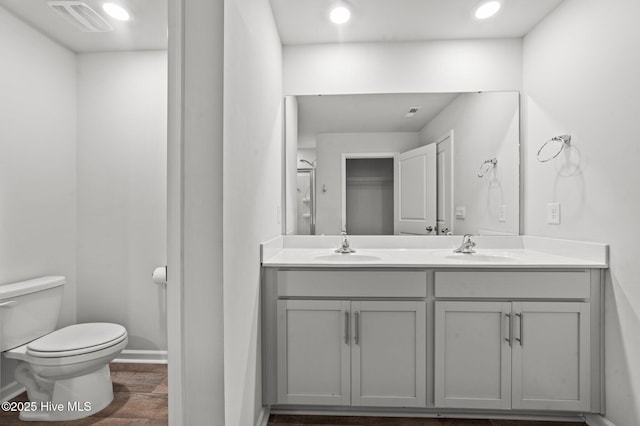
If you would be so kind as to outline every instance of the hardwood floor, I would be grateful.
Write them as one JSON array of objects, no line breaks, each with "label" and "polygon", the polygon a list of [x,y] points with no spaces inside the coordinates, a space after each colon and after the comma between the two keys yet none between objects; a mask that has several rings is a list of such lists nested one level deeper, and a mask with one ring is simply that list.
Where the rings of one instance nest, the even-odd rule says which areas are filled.
[{"label": "hardwood floor", "polygon": [[[114,391],[114,400],[108,407],[92,416],[77,421],[55,422],[23,422],[18,419],[18,413],[0,411],[0,425],[13,426],[50,426],[54,425],[75,426],[102,425],[114,426],[141,425],[168,425],[168,406],[167,365],[153,364],[111,363],[110,367]],[[368,417],[281,415],[271,414],[268,426],[444,426],[585,426],[585,423],[575,422],[550,422],[495,420],[451,419]],[[27,401],[26,393],[17,396],[13,401]]]},{"label": "hardwood floor", "polygon": [[371,417],[329,416],[277,415],[273,414],[269,418],[268,426],[371,426],[585,426],[587,423],[577,422],[558,422],[536,421],[492,420],[458,419],[411,418]]},{"label": "hardwood floor", "polygon": [[[23,422],[18,419],[18,413],[0,411],[0,424],[10,426],[16,425],[27,426],[50,426],[54,425],[75,426],[102,425],[117,426],[136,425],[168,425],[168,406],[167,365],[156,364],[111,363],[110,367],[114,392],[114,400],[108,407],[92,416],[76,421],[54,422]],[[26,392],[16,397],[12,401],[27,401]]]}]

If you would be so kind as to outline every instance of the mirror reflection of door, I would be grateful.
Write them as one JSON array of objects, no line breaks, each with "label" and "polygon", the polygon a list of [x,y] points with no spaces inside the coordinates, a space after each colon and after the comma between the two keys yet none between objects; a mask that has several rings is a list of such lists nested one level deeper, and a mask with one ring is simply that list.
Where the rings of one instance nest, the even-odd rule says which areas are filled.
[{"label": "mirror reflection of door", "polygon": [[394,156],[395,180],[394,178],[396,196],[394,200],[395,212],[395,234],[428,235],[436,235],[437,199],[436,144],[429,144]]},{"label": "mirror reflection of door", "polygon": [[352,235],[392,235],[394,231],[394,209],[393,158],[346,158],[346,231]]}]

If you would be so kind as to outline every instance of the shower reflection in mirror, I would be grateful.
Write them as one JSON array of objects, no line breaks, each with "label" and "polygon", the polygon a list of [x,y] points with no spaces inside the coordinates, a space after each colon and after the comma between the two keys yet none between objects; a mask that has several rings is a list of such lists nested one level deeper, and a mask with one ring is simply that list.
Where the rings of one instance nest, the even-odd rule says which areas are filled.
[{"label": "shower reflection in mirror", "polygon": [[297,186],[296,204],[297,218],[297,235],[315,235],[315,163],[304,159],[300,159],[300,163],[304,163],[309,167],[299,167],[297,170],[297,176],[296,180]]}]

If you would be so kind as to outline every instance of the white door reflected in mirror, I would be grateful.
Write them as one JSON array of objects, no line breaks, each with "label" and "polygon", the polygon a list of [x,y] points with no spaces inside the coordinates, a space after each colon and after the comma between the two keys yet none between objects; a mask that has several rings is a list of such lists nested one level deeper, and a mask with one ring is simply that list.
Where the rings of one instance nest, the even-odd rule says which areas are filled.
[{"label": "white door reflected in mirror", "polygon": [[399,154],[394,157],[395,185],[395,197],[394,201],[395,219],[395,235],[433,235],[436,228],[437,211],[436,198],[437,187],[436,180],[436,144],[431,144]]}]

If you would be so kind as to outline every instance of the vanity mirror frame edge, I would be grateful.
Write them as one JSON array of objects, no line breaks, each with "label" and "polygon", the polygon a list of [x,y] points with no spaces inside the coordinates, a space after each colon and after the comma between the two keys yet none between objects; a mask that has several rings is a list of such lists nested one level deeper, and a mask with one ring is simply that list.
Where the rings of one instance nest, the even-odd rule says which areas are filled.
[{"label": "vanity mirror frame edge", "polygon": [[[482,93],[514,93],[516,97],[518,112],[517,134],[518,134],[517,148],[518,152],[517,158],[518,162],[517,168],[518,172],[517,178],[518,198],[517,206],[518,206],[518,235],[521,236],[525,234],[524,194],[525,188],[524,179],[526,155],[523,142],[524,135],[523,122],[523,115],[522,94],[521,90],[496,90],[454,91],[408,92],[392,92],[353,93],[301,94],[283,94],[283,110],[282,157],[283,161],[282,182],[282,207],[279,218],[282,225],[282,235],[299,235],[296,233],[287,233],[287,213],[288,209],[287,200],[287,127],[286,123],[288,115],[286,106],[288,98],[296,99],[302,96],[338,96],[361,95],[377,95],[410,94],[414,93],[425,94],[438,94],[455,93],[459,94]],[[296,132],[298,118],[296,113]],[[455,218],[453,211],[451,215]],[[442,235],[432,235],[435,236],[444,236]]]}]

